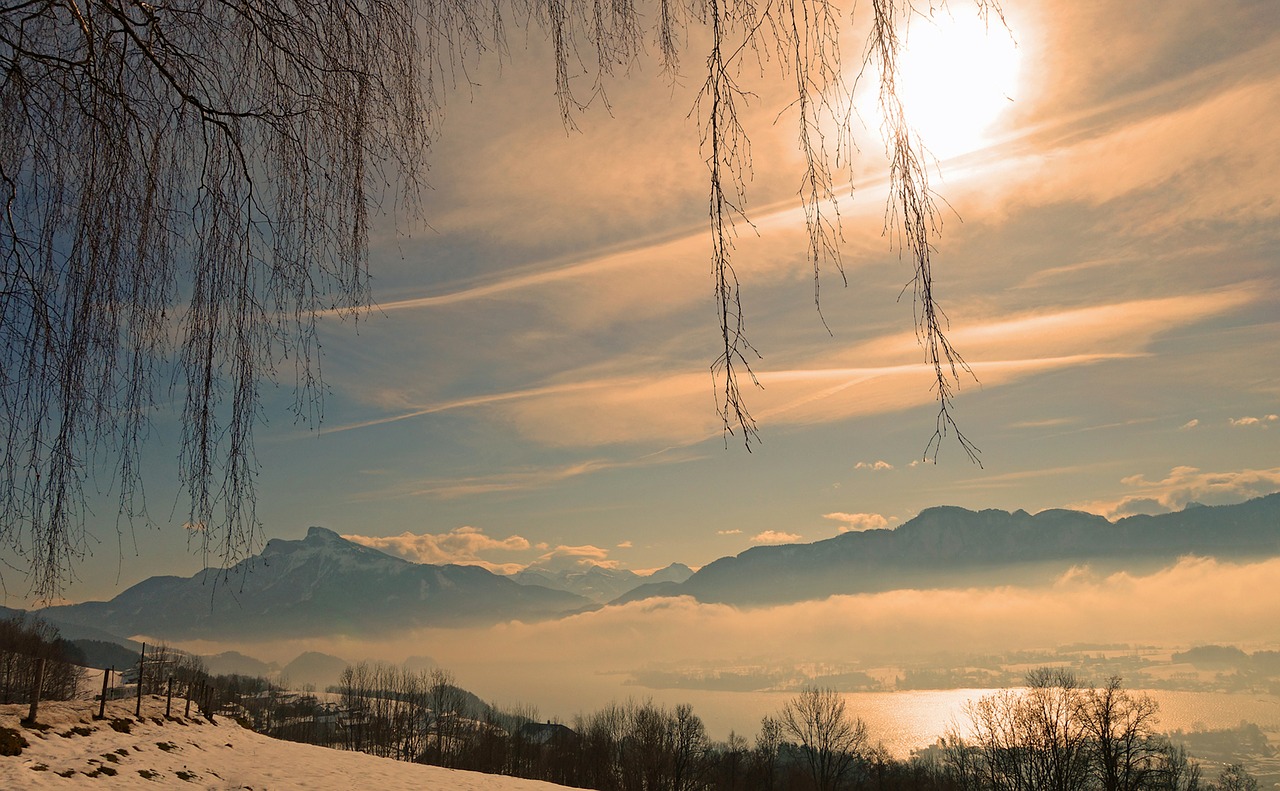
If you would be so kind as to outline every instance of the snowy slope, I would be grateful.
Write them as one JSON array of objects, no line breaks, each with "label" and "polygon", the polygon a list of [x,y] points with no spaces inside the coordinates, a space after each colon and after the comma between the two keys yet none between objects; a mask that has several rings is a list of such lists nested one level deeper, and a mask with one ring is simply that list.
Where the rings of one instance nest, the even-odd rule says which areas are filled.
[{"label": "snowy slope", "polygon": [[[134,701],[109,702],[106,720],[94,720],[97,702],[41,703],[38,720],[44,730],[23,727],[19,721],[27,712],[27,706],[0,705],[0,728],[16,728],[29,744],[18,757],[0,756],[0,790],[17,791],[28,789],[184,788],[271,791],[374,788],[383,791],[430,789],[434,791],[553,791],[564,787],[549,783],[411,764],[355,753],[280,741],[243,729],[229,719],[220,717],[212,724],[200,717],[182,717],[184,702],[174,699],[173,718],[165,719],[165,702],[161,697],[144,698],[142,721],[133,718]],[[113,719],[119,728],[128,723],[128,734],[112,728]]]}]

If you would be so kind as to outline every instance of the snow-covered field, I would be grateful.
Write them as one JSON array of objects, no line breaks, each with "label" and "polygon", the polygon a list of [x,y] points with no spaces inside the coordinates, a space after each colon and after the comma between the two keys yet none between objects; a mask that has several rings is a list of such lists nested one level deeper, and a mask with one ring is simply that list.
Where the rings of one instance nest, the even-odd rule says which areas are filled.
[{"label": "snow-covered field", "polygon": [[134,700],[110,701],[105,719],[95,720],[97,702],[44,702],[39,706],[38,729],[20,724],[29,709],[26,705],[0,705],[0,728],[16,729],[28,743],[19,756],[0,756],[0,789],[148,788],[240,789],[250,791],[284,791],[290,789],[351,789],[457,791],[551,791],[565,788],[549,783],[411,764],[361,754],[280,741],[243,729],[230,719],[219,717],[214,724],[198,717],[181,717],[185,702],[174,699],[172,710],[176,716],[166,719],[164,698],[144,697],[141,721],[134,717]]}]

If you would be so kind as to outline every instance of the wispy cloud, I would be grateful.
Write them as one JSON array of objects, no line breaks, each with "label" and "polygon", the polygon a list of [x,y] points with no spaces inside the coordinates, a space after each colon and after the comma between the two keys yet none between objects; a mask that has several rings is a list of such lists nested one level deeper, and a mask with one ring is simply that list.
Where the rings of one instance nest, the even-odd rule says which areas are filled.
[{"label": "wispy cloud", "polygon": [[954,484],[955,489],[972,490],[1008,488],[1014,487],[1026,482],[1046,478],[1061,478],[1078,473],[1101,470],[1115,467],[1124,463],[1119,461],[1102,461],[1087,464],[1069,465],[1023,470],[1013,472],[993,474],[984,474],[976,477],[963,479]]},{"label": "wispy cloud", "polygon": [[1059,417],[1034,420],[1020,421],[1012,423],[1008,427],[1017,429],[1040,428],[1046,428],[1057,427],[1073,423],[1077,419],[1073,418]]},{"label": "wispy cloud", "polygon": [[694,459],[693,455],[676,451],[666,451],[628,459],[590,459],[570,464],[545,466],[472,477],[416,479],[362,493],[352,498],[358,501],[377,500],[412,497],[425,497],[439,499],[449,499],[494,493],[536,490],[571,479],[610,470],[638,468],[669,464],[685,463]]},{"label": "wispy cloud", "polygon": [[1243,175],[1280,169],[1280,152],[1271,142],[1270,132],[1280,114],[1280,78],[1262,64],[1274,60],[1280,45],[1273,43],[1240,56],[1232,87],[1218,91],[1184,91],[1185,98],[1169,107],[1181,84],[1171,82],[1159,87],[1160,95],[1135,94],[1121,103],[1094,109],[1088,117],[1054,119],[1032,137],[1025,156],[1008,156],[997,162],[987,162],[977,178],[952,189],[965,191],[951,198],[970,208],[970,216],[1005,217],[1019,206],[1075,202],[1098,206],[1124,196],[1136,199],[1119,205],[1115,225],[1141,236],[1195,226],[1198,222],[1218,220],[1241,223],[1274,218],[1279,210],[1266,180]]}]

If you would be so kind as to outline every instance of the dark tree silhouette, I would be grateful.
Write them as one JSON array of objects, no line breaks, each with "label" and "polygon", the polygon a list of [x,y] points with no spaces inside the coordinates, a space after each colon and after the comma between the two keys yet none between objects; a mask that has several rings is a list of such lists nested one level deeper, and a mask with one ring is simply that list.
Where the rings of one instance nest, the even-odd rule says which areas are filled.
[{"label": "dark tree silhouette", "polygon": [[[297,417],[315,422],[324,406],[315,325],[320,311],[357,312],[370,304],[367,264],[370,211],[389,204],[410,217],[418,211],[416,196],[447,91],[474,57],[501,52],[504,29],[541,29],[552,42],[557,100],[567,126],[582,106],[571,89],[572,73],[583,68],[599,77],[634,63],[652,40],[666,74],[676,74],[688,26],[706,26],[711,39],[697,109],[709,182],[709,214],[722,349],[712,368],[725,435],[737,434],[749,449],[758,432],[741,392],[757,354],[746,336],[742,297],[732,258],[736,227],[747,220],[744,186],[752,168],[749,140],[737,110],[749,98],[736,79],[745,58],[776,65],[794,80],[799,144],[805,162],[799,197],[805,209],[816,285],[821,266],[840,263],[836,165],[852,156],[838,40],[840,13],[828,0],[656,0],[646,9],[629,0],[567,3],[562,0],[374,0],[250,3],[239,0],[4,0],[0,8],[0,380],[0,540],[26,564],[34,593],[54,595],[85,551],[85,486],[93,480],[115,487],[123,525],[146,516],[139,459],[152,412],[163,401],[180,402],[183,431],[178,467],[187,519],[203,550],[228,564],[251,553],[261,537],[256,514],[254,424],[261,419],[263,384],[292,372]],[[895,82],[911,0],[875,0],[854,10],[873,16],[863,62],[880,80],[892,191],[886,219],[912,263],[918,337],[936,376],[938,423],[930,448],[952,431],[971,457],[976,451],[952,421],[952,395],[965,364],[949,343],[932,287],[931,255],[938,224],[919,142],[905,120]],[[835,142],[823,137],[824,119],[833,117],[842,132]],[[989,0],[973,0],[984,13],[999,11]]]},{"label": "dark tree silhouette", "polygon": [[854,766],[867,750],[869,739],[865,722],[847,713],[844,697],[833,689],[808,688],[785,704],[777,719],[784,737],[794,741],[817,791],[835,791],[842,786]]}]

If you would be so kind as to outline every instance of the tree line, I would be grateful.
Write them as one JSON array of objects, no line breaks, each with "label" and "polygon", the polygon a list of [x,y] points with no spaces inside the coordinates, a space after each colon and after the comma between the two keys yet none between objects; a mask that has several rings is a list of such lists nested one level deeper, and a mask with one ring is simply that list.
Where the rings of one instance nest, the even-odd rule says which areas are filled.
[{"label": "tree line", "polygon": [[[274,737],[431,765],[541,780],[600,791],[1176,791],[1257,791],[1257,782],[1239,765],[1228,766],[1214,782],[1206,779],[1198,762],[1158,732],[1158,704],[1147,696],[1130,693],[1116,676],[1097,687],[1084,685],[1069,670],[1045,668],[1030,672],[1024,688],[1000,690],[966,704],[967,728],[952,727],[935,744],[902,760],[889,754],[834,689],[807,688],[786,702],[777,712],[764,716],[753,741],[731,732],[725,741],[714,741],[690,705],[665,706],[635,699],[574,716],[568,724],[541,720],[532,708],[499,709],[459,687],[447,669],[413,671],[392,664],[364,662],[346,667],[338,684],[321,693],[289,691],[260,677],[209,674],[200,658],[160,645],[144,651],[124,679],[131,689],[114,688],[112,695],[174,694],[195,702],[197,716],[230,716],[251,729]],[[48,623],[22,615],[0,622],[0,702],[25,703],[35,683],[39,659],[45,659],[42,699],[75,698],[84,675],[83,656]]]},{"label": "tree line", "polygon": [[[85,656],[77,647],[61,637],[57,629],[43,620],[20,614],[0,621],[0,703],[25,703],[30,700],[34,691],[40,699],[65,700],[75,697],[84,673]],[[43,675],[41,671],[42,660],[44,664]]]},{"label": "tree line", "polygon": [[345,668],[340,682],[325,695],[264,691],[245,703],[246,724],[270,735],[409,761],[545,781],[602,791],[1021,791],[1255,791],[1258,784],[1240,765],[1228,767],[1215,782],[1205,778],[1199,763],[1157,731],[1158,704],[1147,696],[1130,693],[1115,676],[1098,687],[1086,686],[1064,669],[1039,669],[1028,674],[1025,688],[997,691],[966,705],[967,728],[952,728],[931,747],[898,759],[875,741],[865,722],[848,709],[845,697],[832,689],[806,688],[763,720],[753,741],[733,732],[723,742],[711,739],[702,720],[687,703],[669,707],[647,701],[614,702],[594,712],[578,714],[567,723],[540,720],[533,709],[500,709],[459,688],[448,670],[412,671],[386,663],[362,663]]}]

